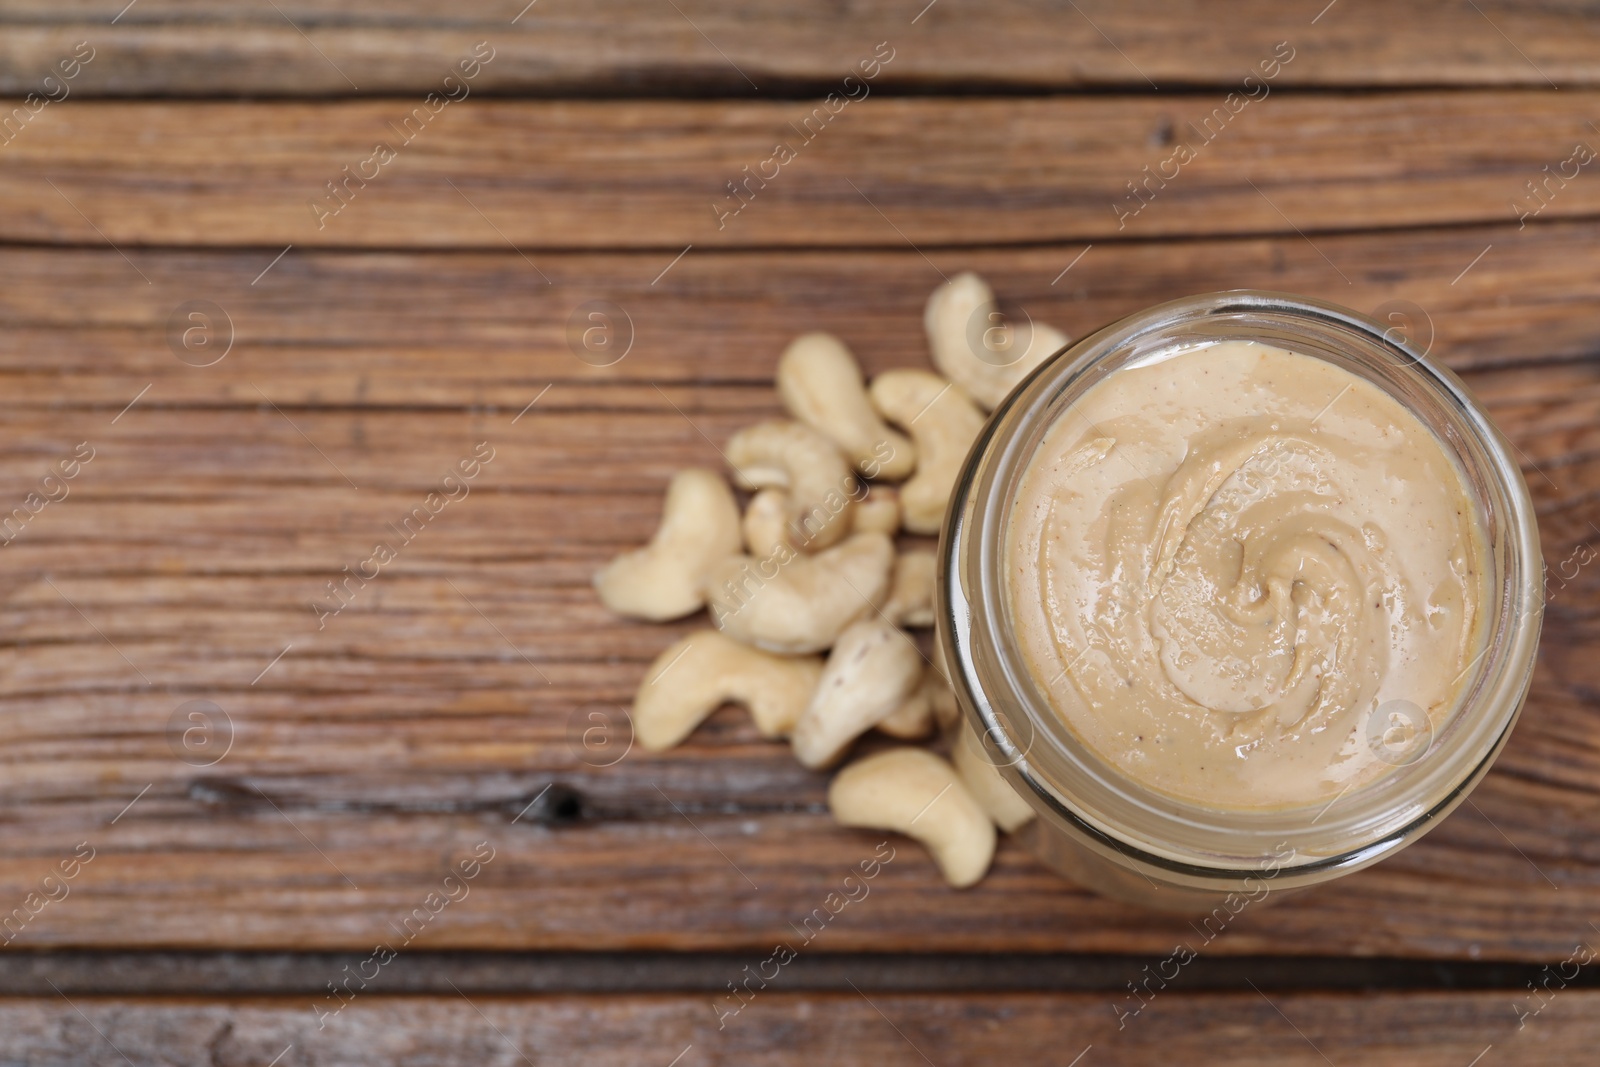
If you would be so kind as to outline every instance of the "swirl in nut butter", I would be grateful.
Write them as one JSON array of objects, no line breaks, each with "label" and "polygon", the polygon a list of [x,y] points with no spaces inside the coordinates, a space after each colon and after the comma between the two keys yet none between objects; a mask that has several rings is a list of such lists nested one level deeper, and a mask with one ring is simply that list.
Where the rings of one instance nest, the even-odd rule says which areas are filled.
[{"label": "swirl in nut butter", "polygon": [[1482,519],[1455,460],[1426,425],[1382,389],[1323,359],[1255,343],[1230,341],[1176,349],[1113,372],[1085,392],[1047,431],[1019,488],[1007,532],[1007,599],[1028,667],[1041,691],[1084,745],[1123,774],[1152,790],[1215,810],[1271,810],[1322,804],[1395,768],[1382,743],[1388,723],[1374,723],[1385,707],[1417,708],[1419,744],[1441,731],[1459,706],[1485,642],[1479,623],[1489,573]]}]

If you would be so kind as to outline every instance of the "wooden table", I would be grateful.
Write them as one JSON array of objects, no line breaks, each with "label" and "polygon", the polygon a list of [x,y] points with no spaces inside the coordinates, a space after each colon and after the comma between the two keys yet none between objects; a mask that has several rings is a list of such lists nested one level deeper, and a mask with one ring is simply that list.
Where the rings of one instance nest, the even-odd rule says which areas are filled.
[{"label": "wooden table", "polygon": [[[1464,3],[876,0],[812,6],[696,0],[387,0],[24,0],[0,10],[0,88],[23,110],[0,122],[0,462],[3,760],[0,849],[0,1064],[1084,1064],[1560,1064],[1595,1061],[1600,995],[1576,964],[1600,946],[1600,534],[1600,173],[1575,150],[1600,146],[1600,7]],[[627,750],[622,712],[649,659],[697,620],[660,628],[610,618],[588,586],[597,564],[651,532],[665,480],[777,406],[770,379],[780,346],[802,329],[834,330],[875,370],[925,364],[919,309],[940,276],[966,267],[988,275],[1006,302],[1078,336],[1143,305],[1205,289],[1260,286],[1321,296],[1392,319],[1477,390],[1519,451],[1539,512],[1552,596],[1532,699],[1508,750],[1473,799],[1415,848],[1326,890],[1245,913],[1137,1013],[1128,987],[1196,930],[1099,899],[1053,877],[1009,840],[981,887],[950,892],[913,846],[734,1017],[717,1008],[877,840],[831,824],[824,784],[729,710],[666,755]],[[480,446],[493,461],[405,541],[391,531]],[[381,540],[400,544],[375,579],[346,580]]]}]

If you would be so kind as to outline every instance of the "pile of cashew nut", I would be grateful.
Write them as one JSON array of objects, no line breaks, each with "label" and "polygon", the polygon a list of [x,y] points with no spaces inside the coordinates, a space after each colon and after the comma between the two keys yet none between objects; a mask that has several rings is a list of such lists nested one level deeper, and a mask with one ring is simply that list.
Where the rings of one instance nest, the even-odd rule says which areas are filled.
[{"label": "pile of cashew nut", "polygon": [[855,358],[839,338],[814,332],[792,341],[777,363],[777,389],[790,419],[764,421],[736,433],[724,449],[734,486],[751,494],[742,511],[728,480],[712,469],[684,469],[671,480],[658,530],[647,546],[617,557],[594,577],[602,603],[617,614],[653,621],[676,620],[708,607],[712,627],[691,632],[659,655],[638,687],[631,715],[636,739],[647,750],[663,750],[683,742],[716,708],[729,703],[745,706],[763,737],[788,740],[799,763],[816,771],[838,765],[869,730],[906,742],[849,763],[835,775],[828,792],[829,808],[842,825],[902,832],[923,843],[951,887],[973,886],[991,866],[998,828],[1011,833],[1032,818],[1032,809],[1007,785],[960,714],[937,648],[927,653],[909,631],[934,626],[935,553],[927,546],[896,545],[897,535],[937,536],[959,469],[988,412],[1031,370],[1066,344],[1064,335],[1036,323],[1024,331],[998,329],[993,292],[977,275],[963,272],[934,291],[923,316],[936,373],[919,369],[889,369],[867,383]]}]

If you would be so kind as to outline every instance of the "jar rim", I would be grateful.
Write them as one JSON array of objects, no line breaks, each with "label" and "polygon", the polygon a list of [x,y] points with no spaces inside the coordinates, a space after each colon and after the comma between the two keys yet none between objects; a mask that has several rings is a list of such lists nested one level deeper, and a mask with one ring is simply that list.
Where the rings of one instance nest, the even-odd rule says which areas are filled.
[{"label": "jar rim", "polygon": [[[1049,820],[1125,866],[1149,866],[1189,880],[1239,879],[1272,862],[1277,870],[1320,877],[1366,865],[1413,839],[1461,801],[1499,755],[1528,691],[1542,618],[1541,552],[1530,494],[1506,441],[1459,379],[1382,323],[1330,302],[1258,289],[1189,296],[1138,311],[1065,348],[1032,372],[995,410],[973,445],[954,488],[941,540],[937,608],[939,635],[959,704],[1004,776]],[[1452,454],[1482,512],[1493,571],[1485,649],[1459,705],[1423,757],[1337,798],[1318,814],[1311,807],[1260,811],[1208,808],[1145,787],[1092,753],[1044,698],[1008,632],[1000,566],[1014,489],[1042,435],[1069,402],[1105,375],[1157,348],[1229,339],[1262,340],[1314,356],[1348,360],[1420,418],[1418,397],[1431,404],[1426,424],[1445,418],[1453,439],[1439,442]]]}]

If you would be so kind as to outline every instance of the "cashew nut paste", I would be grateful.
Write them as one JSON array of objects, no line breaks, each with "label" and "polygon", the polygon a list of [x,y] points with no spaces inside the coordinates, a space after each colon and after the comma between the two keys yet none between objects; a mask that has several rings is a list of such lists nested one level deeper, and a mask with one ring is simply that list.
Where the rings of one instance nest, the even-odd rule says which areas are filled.
[{"label": "cashew nut paste", "polygon": [[1487,594],[1488,560],[1478,512],[1455,462],[1425,424],[1378,387],[1324,360],[1256,343],[1230,341],[1178,349],[1110,373],[1051,425],[1021,485],[1007,533],[1008,594],[1020,645],[1039,688],[1090,750],[1143,786],[1213,809],[1260,810],[1322,804],[1416,756],[1454,712],[1485,642],[1477,621]]}]

